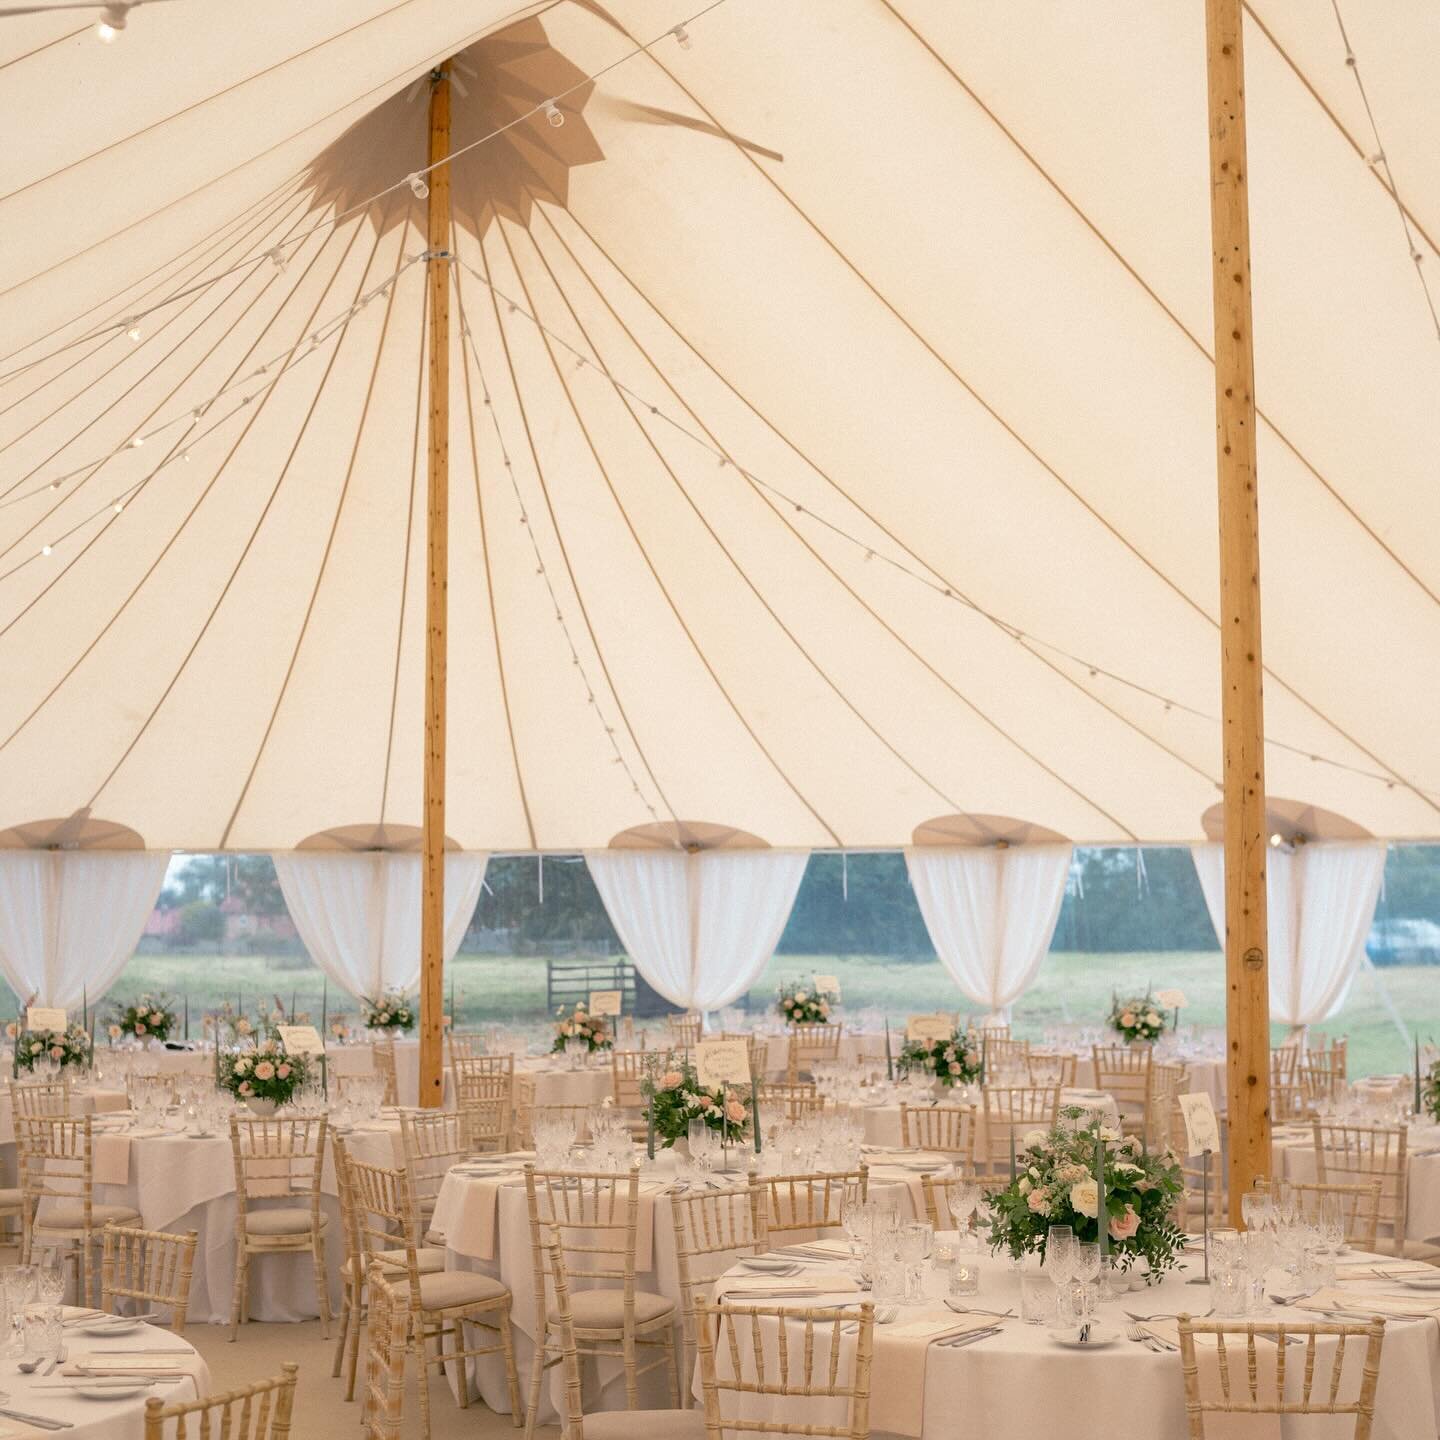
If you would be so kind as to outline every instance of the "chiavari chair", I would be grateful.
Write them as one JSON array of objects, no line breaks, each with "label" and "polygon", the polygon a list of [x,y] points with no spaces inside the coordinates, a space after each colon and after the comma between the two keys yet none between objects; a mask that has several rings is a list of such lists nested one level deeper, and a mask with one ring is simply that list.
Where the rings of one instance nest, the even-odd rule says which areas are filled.
[{"label": "chiavari chair", "polygon": [[103,1230],[100,1310],[119,1314],[115,1304],[122,1299],[139,1301],[146,1310],[158,1303],[171,1311],[171,1331],[183,1335],[187,1316],[197,1238],[196,1230],[178,1234],[120,1226],[110,1223]]},{"label": "chiavari chair", "polygon": [[1153,1051],[1149,1045],[1130,1046],[1120,1045],[1094,1045],[1093,1056],[1096,1088],[1112,1095],[1118,1107],[1122,1131],[1128,1135],[1144,1136],[1149,1119],[1149,1104],[1152,1082]]},{"label": "chiavari chair", "polygon": [[838,1022],[793,1023],[788,1030],[787,1080],[793,1083],[812,1072],[813,1066],[839,1062],[843,1025]]},{"label": "chiavari chair", "polygon": [[985,1143],[983,1151],[977,1151],[978,1171],[987,1182],[1008,1179],[1013,1155],[1023,1134],[1031,1130],[1051,1130],[1058,1120],[1060,1086],[1006,1086],[986,1085],[982,1090],[985,1125]]},{"label": "chiavari chair", "polygon": [[192,1419],[200,1440],[220,1435],[225,1440],[289,1440],[298,1368],[296,1362],[284,1362],[280,1376],[190,1401],[167,1403],[156,1397],[147,1398],[145,1410],[145,1440],[189,1440]]},{"label": "chiavari chair", "polygon": [[759,1176],[752,1173],[749,1179],[754,1231],[770,1248],[776,1237],[798,1235],[808,1239],[817,1232],[841,1229],[842,1208],[847,1186],[857,1187],[862,1201],[868,1197],[868,1166],[863,1163],[856,1170]]},{"label": "chiavari chair", "polygon": [[1407,1254],[1406,1229],[1408,1210],[1408,1132],[1404,1126],[1364,1126],[1316,1120],[1312,1122],[1317,1181],[1323,1184],[1366,1184],[1377,1181],[1381,1186],[1379,1223],[1387,1227],[1394,1255],[1402,1256]]},{"label": "chiavari chair", "polygon": [[944,1153],[967,1175],[973,1177],[976,1172],[977,1115],[974,1105],[941,1105],[913,1107],[902,1101],[900,1108],[901,1142],[903,1146]]}]

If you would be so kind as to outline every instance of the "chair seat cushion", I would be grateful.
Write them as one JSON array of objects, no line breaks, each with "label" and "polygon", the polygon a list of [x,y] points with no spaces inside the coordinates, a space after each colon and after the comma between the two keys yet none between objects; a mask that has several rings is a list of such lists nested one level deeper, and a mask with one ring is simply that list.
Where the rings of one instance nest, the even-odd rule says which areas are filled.
[{"label": "chair seat cushion", "polygon": [[622,1411],[603,1412],[584,1416],[584,1440],[705,1440],[706,1433],[703,1411],[684,1410]]},{"label": "chair seat cushion", "polygon": [[[308,1207],[294,1206],[252,1210],[247,1211],[245,1218],[245,1227],[248,1234],[260,1236],[288,1236],[308,1234],[311,1227],[311,1211]],[[320,1229],[326,1229],[327,1218],[323,1213],[320,1217]]]},{"label": "chair seat cushion", "polygon": [[484,1303],[508,1297],[509,1291],[502,1281],[480,1273],[461,1271],[442,1272],[422,1275],[420,1279],[421,1308],[428,1310],[447,1309],[467,1305]]},{"label": "chair seat cushion", "polygon": [[[81,1201],[60,1201],[45,1209],[36,1223],[36,1228],[43,1230],[82,1230],[84,1226],[84,1207]],[[140,1224],[140,1213],[132,1207],[122,1205],[93,1203],[91,1207],[91,1228],[97,1230],[112,1222],[123,1225]]]},{"label": "chair seat cushion", "polygon": [[[416,1251],[417,1269],[422,1275],[441,1272],[444,1267],[444,1254],[440,1251],[421,1248]],[[406,1252],[402,1250],[380,1252],[372,1252],[369,1259],[400,1270],[405,1270],[407,1261]],[[348,1278],[352,1272],[352,1262],[348,1259],[342,1263],[342,1273]]]},{"label": "chair seat cushion", "polygon": [[[603,1328],[622,1329],[624,1322],[624,1292],[620,1289],[589,1289],[575,1292],[570,1297],[573,1323],[579,1328]],[[638,1291],[634,1294],[636,1323],[644,1324],[657,1320],[676,1309],[675,1302],[667,1297],[649,1292]],[[556,1313],[552,1309],[551,1319],[557,1319]]]}]

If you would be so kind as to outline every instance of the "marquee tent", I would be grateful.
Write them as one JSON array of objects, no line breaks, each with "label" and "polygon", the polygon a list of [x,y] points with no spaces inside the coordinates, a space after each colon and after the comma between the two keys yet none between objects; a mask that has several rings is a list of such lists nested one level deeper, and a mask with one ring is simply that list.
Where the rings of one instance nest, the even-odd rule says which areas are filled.
[{"label": "marquee tent", "polygon": [[[1220,781],[1215,473],[1203,8],[957,0],[557,0],[365,0],[307,5],[177,0],[138,8],[110,46],[71,12],[0,19],[0,425],[0,831],[94,823],[147,848],[289,849],[419,823],[424,619],[426,72],[455,54],[452,294],[448,836],[459,850],[591,850],[636,827],[704,820],[782,847],[904,846],[940,816],[1006,814],[1078,843],[1199,842]],[[1440,12],[1424,1],[1250,0],[1245,20],[1256,319],[1268,787],[1388,839],[1440,837],[1440,549],[1440,340],[1431,298],[1440,282],[1440,116],[1432,97]]]}]

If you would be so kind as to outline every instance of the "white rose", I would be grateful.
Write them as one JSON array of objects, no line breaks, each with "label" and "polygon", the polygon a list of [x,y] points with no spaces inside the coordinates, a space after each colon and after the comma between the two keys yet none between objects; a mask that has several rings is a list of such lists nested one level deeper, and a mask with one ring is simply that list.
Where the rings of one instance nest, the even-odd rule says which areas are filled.
[{"label": "white rose", "polygon": [[808,992],[804,990],[800,990],[796,992],[794,999],[798,1002],[804,1002],[808,997]]},{"label": "white rose", "polygon": [[1098,1186],[1093,1178],[1078,1183],[1071,1187],[1069,1197],[1071,1206],[1078,1213],[1094,1219],[1098,1214],[1099,1199]]},{"label": "white rose", "polygon": [[1159,1026],[1161,1022],[1160,1017],[1155,1011],[1151,1011],[1146,1014],[1145,1019],[1148,1026],[1155,1027]]},{"label": "white rose", "polygon": [[1026,1133],[1022,1138],[1022,1145],[1027,1148],[1042,1145],[1046,1138],[1045,1132],[1037,1129]]},{"label": "white rose", "polygon": [[1023,1196],[1028,1195],[1032,1188],[1031,1180],[1027,1177],[1021,1177],[1018,1184],[1018,1193]]}]

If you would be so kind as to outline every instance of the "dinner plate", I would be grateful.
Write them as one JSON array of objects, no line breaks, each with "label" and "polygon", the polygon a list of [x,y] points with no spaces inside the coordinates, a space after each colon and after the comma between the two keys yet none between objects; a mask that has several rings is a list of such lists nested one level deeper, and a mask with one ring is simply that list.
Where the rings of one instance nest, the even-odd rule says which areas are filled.
[{"label": "dinner plate", "polygon": [[1088,1340],[1081,1342],[1078,1330],[1052,1331],[1050,1336],[1054,1342],[1068,1348],[1091,1350],[1108,1346],[1121,1338],[1119,1329],[1101,1324],[1091,1323]]},{"label": "dinner plate", "polygon": [[1398,1274],[1388,1277],[1391,1283],[1398,1283],[1410,1289],[1429,1291],[1440,1290],[1440,1270],[1434,1276],[1422,1276],[1415,1274]]},{"label": "dinner plate", "polygon": [[744,1259],[741,1263],[744,1269],[759,1271],[788,1271],[795,1266],[795,1261],[787,1260],[761,1258]]},{"label": "dinner plate", "polygon": [[142,1328],[144,1322],[124,1317],[107,1317],[84,1322],[76,1327],[83,1334],[95,1336],[112,1336],[130,1334]]},{"label": "dinner plate", "polygon": [[152,1387],[147,1383],[138,1383],[131,1385],[112,1386],[90,1385],[73,1386],[73,1393],[88,1399],[97,1400],[125,1400],[147,1393]]}]

